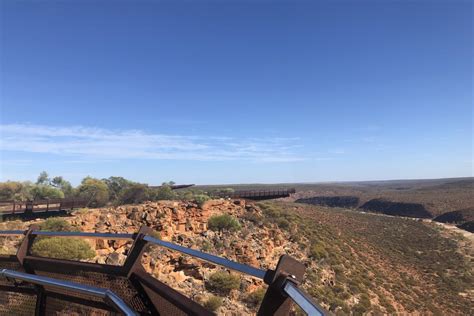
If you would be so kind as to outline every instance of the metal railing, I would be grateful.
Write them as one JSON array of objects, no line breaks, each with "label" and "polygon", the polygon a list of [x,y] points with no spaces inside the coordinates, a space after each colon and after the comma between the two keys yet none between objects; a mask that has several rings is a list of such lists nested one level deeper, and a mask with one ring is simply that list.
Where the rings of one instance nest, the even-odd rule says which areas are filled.
[{"label": "metal railing", "polygon": [[[54,232],[33,230],[23,231],[19,230],[9,231],[0,231],[0,236],[18,236],[25,235],[31,238],[37,236],[89,238],[87,239],[133,240],[135,246],[141,239],[140,249],[134,252],[133,245],[127,259],[134,260],[129,266],[133,266],[140,258],[147,244],[152,244],[164,247],[168,249],[180,252],[223,267],[243,273],[262,280],[269,286],[258,315],[264,315],[277,310],[275,306],[279,304],[283,306],[282,302],[289,298],[293,301],[304,311],[309,315],[323,315],[327,313],[297,286],[304,273],[305,268],[303,264],[288,256],[282,256],[275,270],[264,270],[214,255],[155,238],[146,233],[151,230],[147,227],[143,227],[138,233],[131,234],[127,233],[99,233],[77,232]],[[78,291],[86,291],[90,294],[95,293],[102,298],[106,296],[111,301],[118,304],[117,308],[126,308],[125,302],[112,292],[99,288],[94,288],[70,282],[59,281],[4,269],[0,271],[0,275],[18,278],[30,282],[50,282],[41,285],[62,286],[67,286]],[[124,274],[130,276],[130,270]],[[54,261],[55,259],[43,258]],[[90,264],[94,265],[103,266],[98,264]],[[124,267],[128,265],[126,261]]]},{"label": "metal railing", "polygon": [[316,304],[309,296],[300,289],[291,281],[287,280],[283,286],[283,290],[301,309],[309,315],[319,316],[323,316],[325,314],[323,309]]},{"label": "metal railing", "polygon": [[51,287],[55,288],[68,290],[74,292],[88,295],[102,299],[104,303],[108,303],[126,316],[135,316],[137,315],[120,297],[110,290],[96,287],[89,286],[67,281],[54,279],[52,278],[25,273],[4,269],[0,269],[0,276],[10,279],[20,280],[31,284]]},{"label": "metal railing", "polygon": [[293,188],[291,189],[287,189],[265,190],[239,190],[231,192],[211,192],[211,194],[221,197],[238,198],[249,199],[260,200],[273,199],[285,197],[288,197],[297,191]]},{"label": "metal railing", "polygon": [[0,215],[5,216],[23,216],[27,217],[36,214],[36,215],[45,213],[61,211],[71,211],[74,209],[81,208],[87,206],[89,201],[82,199],[46,199],[44,200],[16,201],[12,200],[8,200],[0,201]]}]

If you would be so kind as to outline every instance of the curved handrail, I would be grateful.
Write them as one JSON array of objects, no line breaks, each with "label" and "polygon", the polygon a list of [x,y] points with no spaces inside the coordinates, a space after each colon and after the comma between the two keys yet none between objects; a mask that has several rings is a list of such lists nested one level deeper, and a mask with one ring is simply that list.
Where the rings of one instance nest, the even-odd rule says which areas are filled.
[{"label": "curved handrail", "polygon": [[162,246],[172,250],[178,251],[201,259],[210,262],[250,275],[263,280],[267,272],[263,270],[250,266],[232,261],[225,258],[220,257],[207,253],[185,247],[169,242],[157,239],[150,236],[145,236],[143,239],[154,244]]},{"label": "curved handrail", "polygon": [[110,290],[101,288],[84,285],[78,283],[41,276],[4,269],[0,269],[0,276],[13,279],[24,281],[28,283],[62,289],[66,289],[70,291],[82,294],[85,294],[100,298],[106,302],[110,302],[114,307],[127,316],[135,316],[137,315],[120,297]]},{"label": "curved handrail", "polygon": [[[58,280],[50,278],[18,272],[10,270],[2,269],[0,272],[0,276],[15,278],[36,284],[67,288],[79,292],[97,296],[106,299],[118,309],[127,311],[127,307],[130,313],[125,315],[136,315],[119,296],[109,290],[87,286],[71,282]],[[263,280],[267,283],[266,276],[274,272],[273,270],[264,270],[214,255],[158,239],[146,234],[142,237],[144,241],[176,251],[243,273]],[[288,279],[280,290],[289,297],[305,311],[309,315],[325,315],[324,310],[317,305],[310,297]],[[60,232],[40,231],[34,230],[29,232],[30,235],[38,236],[61,237],[73,237],[97,239],[128,239],[132,240],[136,239],[139,234],[121,233],[99,233],[77,232]],[[18,236],[25,235],[27,231],[16,230],[10,231],[0,231],[0,236]]]}]

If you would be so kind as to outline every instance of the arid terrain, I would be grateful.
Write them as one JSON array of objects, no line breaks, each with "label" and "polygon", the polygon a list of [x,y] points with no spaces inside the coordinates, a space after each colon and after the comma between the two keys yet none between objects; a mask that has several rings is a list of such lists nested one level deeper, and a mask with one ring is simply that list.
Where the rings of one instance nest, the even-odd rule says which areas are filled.
[{"label": "arid terrain", "polygon": [[[91,232],[136,232],[143,224],[153,228],[159,238],[218,255],[261,268],[274,268],[280,255],[288,254],[304,262],[308,269],[303,286],[309,294],[324,307],[337,314],[394,313],[403,314],[410,313],[425,314],[466,315],[472,312],[474,296],[473,262],[474,251],[471,234],[461,235],[457,230],[429,221],[366,213],[338,208],[296,203],[289,201],[257,203],[240,200],[218,199],[199,204],[188,201],[163,201],[74,211],[70,217],[62,217],[73,229]],[[222,315],[250,315],[256,312],[264,287],[260,281],[234,273],[231,287],[222,288],[215,284],[216,276],[221,271],[218,267],[152,245],[143,260],[148,273]],[[101,263],[120,264],[125,260],[130,244],[124,241],[100,241],[89,242],[94,254],[88,260]],[[210,217],[228,214],[238,222],[236,229],[217,231],[210,226]],[[20,221],[8,221],[0,224],[0,229],[23,229],[34,223],[44,223],[44,219],[26,222]],[[2,253],[14,253],[18,240],[4,237]],[[208,302],[215,299],[220,303],[212,305]]]},{"label": "arid terrain", "polygon": [[[455,178],[451,179],[411,180],[325,183],[307,184],[233,185],[225,186],[237,190],[287,188],[291,187],[296,189],[296,193],[290,197],[282,200],[289,202],[294,202],[331,207],[359,210],[365,212],[372,212],[395,216],[419,218],[429,218],[440,222],[456,224],[462,228],[473,232],[474,222],[474,178]],[[204,190],[211,191],[220,189],[224,186],[204,186],[199,188]]]}]

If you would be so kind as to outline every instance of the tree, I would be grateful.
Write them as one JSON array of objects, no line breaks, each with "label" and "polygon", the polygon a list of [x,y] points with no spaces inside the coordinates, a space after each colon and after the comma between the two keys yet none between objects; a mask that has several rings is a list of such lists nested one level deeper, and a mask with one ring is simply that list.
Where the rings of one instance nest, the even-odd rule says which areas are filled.
[{"label": "tree", "polygon": [[40,185],[35,185],[31,188],[30,193],[32,200],[57,199],[61,199],[64,198],[64,193],[60,190],[54,187],[48,185],[38,184]]},{"label": "tree", "polygon": [[20,194],[23,188],[23,183],[19,182],[12,181],[8,181],[6,182],[0,183],[0,200],[18,200],[14,197],[19,197],[16,195]]},{"label": "tree", "polygon": [[122,177],[119,177],[113,176],[102,180],[107,185],[109,192],[111,202],[112,201],[117,201],[122,191],[123,191],[131,185],[135,183]]},{"label": "tree", "polygon": [[147,200],[150,200],[150,194],[149,189],[147,185],[141,184],[135,183],[137,184],[132,184],[130,185],[120,192],[119,196],[117,200],[120,204],[132,204],[141,203]]},{"label": "tree", "polygon": [[81,185],[77,188],[77,192],[78,196],[87,200],[88,202],[88,206],[93,207],[97,207],[104,206],[109,200],[109,193],[107,185],[101,180],[89,177],[87,177],[82,180]]},{"label": "tree", "polygon": [[172,186],[176,184],[174,181],[169,181],[168,182],[164,182],[163,181],[162,186]]},{"label": "tree", "polygon": [[73,188],[71,184],[60,176],[56,176],[58,177],[54,177],[50,182],[50,185],[61,190],[67,198],[73,195]]},{"label": "tree", "polygon": [[36,183],[38,185],[44,185],[49,184],[50,181],[48,173],[46,171],[42,171],[38,177]]}]

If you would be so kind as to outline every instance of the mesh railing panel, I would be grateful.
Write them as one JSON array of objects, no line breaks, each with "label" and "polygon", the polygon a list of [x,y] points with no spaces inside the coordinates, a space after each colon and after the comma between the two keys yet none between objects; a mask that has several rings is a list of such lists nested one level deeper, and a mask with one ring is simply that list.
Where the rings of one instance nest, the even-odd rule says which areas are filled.
[{"label": "mesh railing panel", "polygon": [[166,299],[157,293],[149,289],[149,288],[142,284],[143,287],[147,290],[149,290],[148,293],[150,295],[150,299],[154,302],[157,307],[158,305],[158,311],[161,315],[180,316],[184,316],[188,314],[184,312],[179,308]]},{"label": "mesh railing panel", "polygon": [[0,291],[0,315],[25,316],[30,316],[35,314],[36,299],[37,295],[5,291]]},{"label": "mesh railing panel", "polygon": [[[133,309],[138,312],[146,313],[148,310],[136,291],[132,286],[127,278],[123,277],[88,271],[72,271],[67,273],[57,273],[40,271],[36,270],[37,275],[49,277],[57,279],[64,280],[105,289],[109,289],[119,296]],[[56,289],[55,292],[75,297],[87,299],[95,301],[101,301],[101,299],[65,290],[60,290]]]},{"label": "mesh railing panel", "polygon": [[85,305],[74,303],[56,298],[51,297],[47,297],[45,307],[46,305],[45,315],[52,316],[80,316],[84,315],[97,316],[111,316],[118,315],[117,313],[108,311],[103,309],[92,307]]}]

